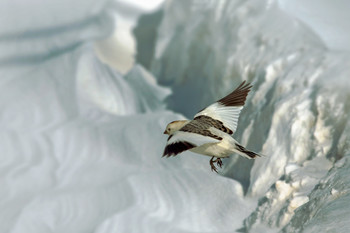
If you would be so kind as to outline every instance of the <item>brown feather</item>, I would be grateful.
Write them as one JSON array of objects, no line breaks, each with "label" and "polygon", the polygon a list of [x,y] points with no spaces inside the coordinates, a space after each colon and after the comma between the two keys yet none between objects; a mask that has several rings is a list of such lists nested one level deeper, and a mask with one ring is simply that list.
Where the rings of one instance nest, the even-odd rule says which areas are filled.
[{"label": "brown feather", "polygon": [[218,140],[222,140],[222,137],[216,135],[210,132],[209,129],[211,127],[215,127],[208,122],[201,119],[203,119],[204,118],[199,118],[198,120],[197,118],[193,120],[180,129],[180,131],[193,133],[205,136],[211,137]]},{"label": "brown feather", "polygon": [[194,120],[197,120],[202,122],[202,124],[206,124],[222,131],[229,134],[233,134],[233,131],[230,129],[224,126],[223,122],[220,121],[212,118],[208,116],[202,115],[195,117]]},{"label": "brown feather", "polygon": [[217,101],[218,102],[226,106],[243,106],[245,103],[246,98],[252,86],[250,83],[246,83],[246,81],[243,81],[237,88],[228,95]]}]

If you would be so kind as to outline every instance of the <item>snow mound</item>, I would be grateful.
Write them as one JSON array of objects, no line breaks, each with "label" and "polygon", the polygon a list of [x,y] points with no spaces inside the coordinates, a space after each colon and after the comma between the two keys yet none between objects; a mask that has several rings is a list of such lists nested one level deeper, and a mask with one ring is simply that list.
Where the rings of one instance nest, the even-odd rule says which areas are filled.
[{"label": "snow mound", "polygon": [[280,9],[277,1],[209,1],[205,2],[195,1],[187,2],[173,1],[164,9],[164,16],[159,30],[152,70],[161,84],[171,86],[174,92],[168,99],[169,107],[191,118],[195,112],[227,94],[244,79],[254,84],[240,117],[238,129],[235,137],[250,149],[260,152],[266,156],[255,161],[233,156],[225,164],[224,175],[239,181],[242,185],[247,196],[259,199],[258,206],[244,222],[244,231],[263,232],[268,229],[275,231],[282,229],[293,217],[296,209],[309,201],[309,194],[332,167],[334,163],[346,155],[339,147],[340,142],[349,140],[349,132],[343,129],[349,124],[350,81],[348,82],[350,58],[348,54],[328,51],[319,37],[303,24]]},{"label": "snow mound", "polygon": [[[0,5],[0,12],[3,17],[0,27],[0,70],[2,77],[0,84],[0,123],[3,129],[0,134],[1,211],[0,232],[75,232],[233,232],[237,230],[249,232],[295,231],[316,232],[323,230],[347,232],[349,215],[348,207],[350,134],[349,127],[350,96],[349,91],[350,58],[348,54],[333,53],[327,50],[320,39],[311,30],[283,11],[275,1],[170,1],[165,4],[157,33],[152,28],[152,37],[156,36],[154,56],[140,55],[151,69],[151,73],[137,63],[126,76],[102,63],[97,57],[93,42],[113,34],[112,1],[62,1],[58,4],[39,0],[34,4],[24,1],[3,1]],[[236,139],[249,148],[267,156],[254,160],[248,160],[234,155],[224,161],[225,166],[220,175],[210,172],[208,158],[188,152],[172,158],[160,158],[167,138],[162,133],[168,122],[192,116],[196,112],[231,91],[243,80],[247,80],[254,85],[240,117]]]}]

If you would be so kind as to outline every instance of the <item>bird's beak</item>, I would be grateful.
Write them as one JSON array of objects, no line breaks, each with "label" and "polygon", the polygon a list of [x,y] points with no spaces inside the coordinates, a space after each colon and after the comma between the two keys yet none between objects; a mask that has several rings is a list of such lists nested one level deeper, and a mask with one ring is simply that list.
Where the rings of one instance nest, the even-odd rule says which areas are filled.
[{"label": "bird's beak", "polygon": [[163,133],[163,134],[167,134],[166,129]]}]

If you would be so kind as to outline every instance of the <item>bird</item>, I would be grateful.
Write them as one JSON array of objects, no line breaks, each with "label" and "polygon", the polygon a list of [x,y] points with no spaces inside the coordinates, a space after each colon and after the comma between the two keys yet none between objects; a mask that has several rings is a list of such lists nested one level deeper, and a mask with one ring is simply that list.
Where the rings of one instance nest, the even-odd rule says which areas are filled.
[{"label": "bird", "polygon": [[254,159],[261,156],[259,154],[248,150],[234,139],[233,135],[237,129],[237,125],[240,113],[245,103],[247,95],[252,87],[250,83],[243,81],[239,86],[226,96],[220,99],[197,113],[192,120],[177,120],[169,123],[163,133],[169,135],[167,141],[162,157],[166,157],[175,156],[183,152],[188,150],[195,153],[212,157],[209,162],[211,170],[217,172],[217,168],[215,162],[218,167],[222,168],[223,163],[221,159],[226,158],[235,153],[240,155],[249,159]]}]

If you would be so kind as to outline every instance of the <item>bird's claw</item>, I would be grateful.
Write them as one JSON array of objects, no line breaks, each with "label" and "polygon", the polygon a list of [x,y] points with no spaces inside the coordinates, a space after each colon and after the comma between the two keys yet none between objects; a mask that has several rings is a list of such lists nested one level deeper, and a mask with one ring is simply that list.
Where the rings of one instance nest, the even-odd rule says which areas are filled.
[{"label": "bird's claw", "polygon": [[220,168],[222,168],[222,166],[223,164],[221,159],[219,158],[217,158],[217,163]]},{"label": "bird's claw", "polygon": [[217,169],[214,164],[214,162],[217,162],[213,160],[215,159],[214,158],[213,156],[210,160],[210,162],[211,170],[217,172],[215,173],[219,173],[217,171]]},{"label": "bird's claw", "polygon": [[217,168],[216,169],[215,165],[211,165],[211,171],[218,173]]},{"label": "bird's claw", "polygon": [[223,164],[222,163],[221,159],[219,158],[218,157],[215,161],[213,156],[210,161],[211,170],[216,172],[217,174],[218,172],[216,166],[213,164],[216,162],[220,168],[221,168]]}]

